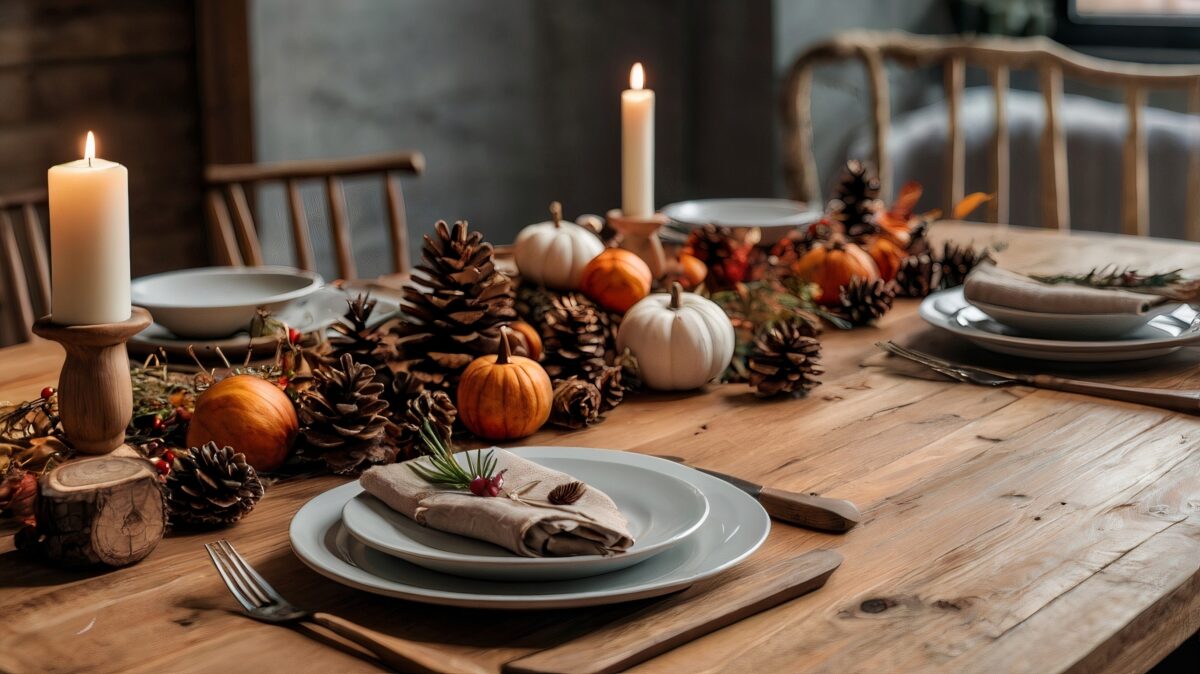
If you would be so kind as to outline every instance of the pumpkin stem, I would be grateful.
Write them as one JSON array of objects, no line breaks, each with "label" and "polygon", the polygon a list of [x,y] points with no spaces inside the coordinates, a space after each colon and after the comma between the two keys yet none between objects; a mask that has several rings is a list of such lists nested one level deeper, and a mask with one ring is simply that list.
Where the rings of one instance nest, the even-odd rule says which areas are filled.
[{"label": "pumpkin stem", "polygon": [[671,295],[669,307],[674,310],[681,308],[681,297],[683,289],[679,282],[673,282],[672,284],[670,293]]},{"label": "pumpkin stem", "polygon": [[504,365],[509,363],[512,355],[511,351],[511,347],[509,339],[510,329],[506,326],[501,326],[501,342],[497,360],[494,362],[499,365]]},{"label": "pumpkin stem", "polygon": [[554,226],[558,229],[561,225],[562,215],[562,208],[561,203],[557,201],[552,201],[549,208],[553,219]]}]

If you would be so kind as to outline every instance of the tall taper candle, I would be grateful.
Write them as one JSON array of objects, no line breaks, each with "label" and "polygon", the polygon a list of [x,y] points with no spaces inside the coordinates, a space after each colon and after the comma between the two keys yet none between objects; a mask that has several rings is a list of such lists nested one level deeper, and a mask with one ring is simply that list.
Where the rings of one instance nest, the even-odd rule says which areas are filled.
[{"label": "tall taper candle", "polygon": [[127,169],[120,164],[95,157],[94,135],[89,130],[83,159],[52,167],[48,173],[52,284],[51,316],[54,323],[61,325],[86,325],[124,322],[131,318],[128,183]]},{"label": "tall taper candle", "polygon": [[641,63],[635,63],[630,72],[630,89],[623,91],[621,99],[622,121],[622,210],[625,217],[644,218],[651,216],[654,212],[654,122],[655,92],[644,88],[644,71]]}]

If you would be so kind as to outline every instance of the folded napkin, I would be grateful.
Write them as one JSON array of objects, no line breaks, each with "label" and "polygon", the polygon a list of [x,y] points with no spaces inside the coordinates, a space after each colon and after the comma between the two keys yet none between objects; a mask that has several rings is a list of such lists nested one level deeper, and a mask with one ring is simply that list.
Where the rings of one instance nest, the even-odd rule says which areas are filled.
[{"label": "folded napkin", "polygon": [[[485,497],[428,483],[411,470],[409,463],[429,461],[424,456],[406,462],[371,468],[361,476],[360,482],[365,490],[395,510],[424,526],[493,543],[527,557],[550,556],[605,555],[626,551],[634,542],[625,519],[610,497],[590,485],[572,505],[554,506],[548,504],[547,497],[553,488],[574,481],[572,477],[527,460],[501,449],[494,449],[498,471],[505,470],[505,490],[497,497]],[[507,495],[530,484],[534,486],[520,492],[520,501]]]},{"label": "folded napkin", "polygon": [[1117,289],[1102,289],[1070,284],[1046,284],[1017,273],[1001,269],[991,264],[982,264],[969,274],[964,285],[964,295],[968,301],[1040,313],[1075,314],[1141,314],[1160,304],[1167,302],[1168,298]]}]

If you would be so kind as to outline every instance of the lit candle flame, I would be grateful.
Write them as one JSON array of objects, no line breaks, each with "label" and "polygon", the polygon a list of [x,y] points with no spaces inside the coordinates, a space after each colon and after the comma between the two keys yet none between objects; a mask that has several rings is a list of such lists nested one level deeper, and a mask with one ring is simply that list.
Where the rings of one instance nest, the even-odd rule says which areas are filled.
[{"label": "lit candle flame", "polygon": [[632,66],[630,73],[630,87],[635,90],[642,90],[644,86],[645,75],[643,66],[639,61]]},{"label": "lit candle flame", "polygon": [[89,161],[89,166],[92,159],[96,157],[95,148],[95,139],[92,131],[88,131],[86,138],[85,147],[84,158]]}]

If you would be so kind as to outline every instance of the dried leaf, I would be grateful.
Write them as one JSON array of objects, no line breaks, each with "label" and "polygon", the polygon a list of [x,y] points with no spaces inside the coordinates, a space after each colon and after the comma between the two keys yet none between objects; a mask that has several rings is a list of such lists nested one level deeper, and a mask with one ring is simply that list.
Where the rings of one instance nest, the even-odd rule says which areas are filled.
[{"label": "dried leaf", "polygon": [[995,194],[989,194],[981,192],[976,192],[968,195],[956,204],[953,210],[953,219],[958,220],[963,219],[975,211],[978,207],[994,198]]}]

